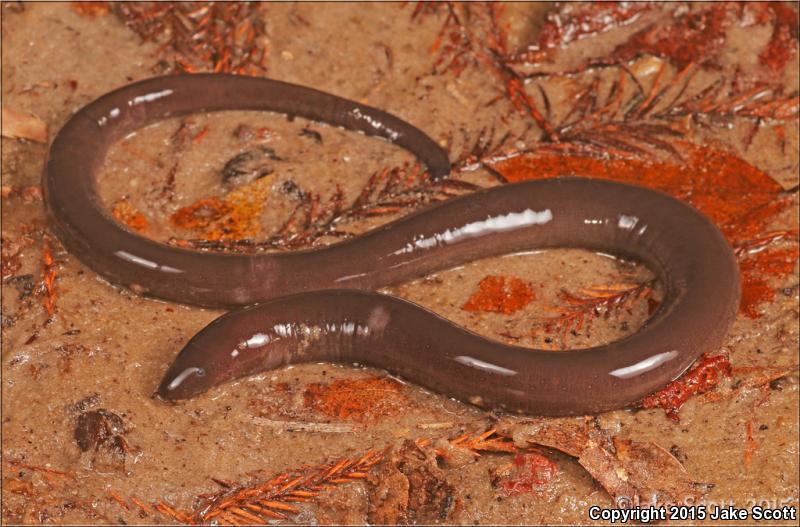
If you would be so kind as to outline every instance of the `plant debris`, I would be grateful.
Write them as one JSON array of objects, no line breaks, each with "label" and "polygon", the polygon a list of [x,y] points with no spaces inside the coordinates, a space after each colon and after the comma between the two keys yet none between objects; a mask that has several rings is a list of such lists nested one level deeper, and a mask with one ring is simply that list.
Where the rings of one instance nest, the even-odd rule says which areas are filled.
[{"label": "plant debris", "polygon": [[538,43],[538,48],[542,50],[564,46],[572,42],[607,31],[614,27],[632,22],[644,12],[653,9],[653,6],[645,2],[626,3],[622,2],[599,2],[594,4],[582,3],[574,3],[566,4],[563,9],[550,12],[539,36]]},{"label": "plant debris", "polygon": [[[651,300],[655,283],[655,279],[638,284],[631,284],[625,283],[591,287],[582,289],[578,295],[562,290],[559,295],[566,305],[553,308],[558,315],[546,321],[543,327],[547,333],[554,333],[559,336],[561,347],[564,348],[567,334],[570,330],[577,331],[590,328],[595,318],[602,315],[606,320],[614,313],[625,308],[630,309],[633,304],[641,300]],[[655,308],[654,305],[650,305],[648,309],[651,316]]]},{"label": "plant debris", "polygon": [[492,486],[501,489],[508,496],[523,494],[531,494],[541,499],[550,499],[555,496],[547,492],[552,490],[552,480],[557,476],[558,472],[556,464],[543,455],[535,452],[516,454],[511,462],[493,471],[492,476]]},{"label": "plant debris", "polygon": [[467,449],[477,456],[482,452],[494,452],[515,453],[517,450],[513,443],[509,441],[507,436],[504,436],[498,433],[497,429],[493,427],[482,433],[475,435],[468,432],[450,441],[453,446]]},{"label": "plant debris", "polygon": [[58,496],[63,496],[76,485],[76,479],[74,475],[62,470],[30,464],[22,459],[8,458],[4,456],[3,478],[2,482],[3,494],[3,516],[18,518],[23,524],[38,524],[60,520],[65,523],[77,523],[73,514],[79,512],[81,516],[107,523],[113,523],[110,518],[97,511],[89,501],[72,497],[67,500],[60,500]]},{"label": "plant debris", "polygon": [[298,203],[285,222],[263,242],[255,239],[261,232],[262,227],[258,220],[266,198],[273,190],[274,176],[261,177],[236,187],[222,197],[215,196],[204,198],[178,210],[171,218],[172,225],[192,232],[201,237],[186,239],[173,238],[168,242],[181,247],[238,252],[253,252],[271,249],[289,250],[312,246],[325,237],[345,240],[353,235],[342,228],[348,222],[371,217],[394,215],[409,211],[427,204],[444,200],[478,189],[477,185],[454,179],[432,181],[427,173],[418,165],[387,168],[374,172],[351,204],[346,206],[344,193],[339,188],[326,201],[319,194],[304,191],[291,181],[283,182],[283,193],[296,199]]},{"label": "plant debris", "polygon": [[662,407],[669,418],[675,421],[679,421],[679,412],[684,403],[693,395],[705,393],[717,385],[723,378],[731,376],[731,364],[726,354],[710,356],[705,355],[699,359],[691,370],[661,390],[646,397],[642,402],[642,408],[651,408]]},{"label": "plant debris", "polygon": [[172,56],[170,61],[164,59],[154,68],[163,73],[171,71],[188,73],[205,72],[230,73],[257,76],[266,74],[270,47],[263,18],[267,5],[260,2],[127,2],[113,4],[112,8],[117,17],[121,20],[144,40],[161,44],[160,56]]},{"label": "plant debris", "polygon": [[421,447],[413,441],[407,440],[399,447],[389,451],[378,468],[370,477],[369,501],[370,506],[367,518],[368,523],[381,525],[432,524],[447,521],[453,511],[456,498],[456,488],[447,481],[445,471],[439,468],[435,454]]},{"label": "plant debris", "polygon": [[[185,524],[202,524],[215,521],[221,524],[264,524],[270,520],[284,520],[297,516],[303,503],[314,503],[324,491],[345,484],[362,482],[369,485],[370,515],[374,523],[417,520],[442,521],[455,510],[455,488],[445,481],[445,472],[438,467],[438,460],[444,455],[440,448],[433,448],[431,439],[419,439],[415,441],[405,441],[400,447],[369,451],[357,458],[346,457],[331,463],[291,470],[264,480],[260,471],[249,475],[249,479],[242,483],[224,480],[214,480],[224,489],[216,493],[199,495],[192,511],[178,509],[161,500],[152,505],[152,509],[164,516]],[[478,434],[467,433],[446,443],[449,447],[470,453],[476,458],[480,452],[516,453],[517,449],[508,437],[498,436],[494,428]],[[110,499],[128,511],[132,502],[148,515],[152,512],[138,500],[109,495]]]},{"label": "plant debris", "polygon": [[[406,440],[398,447],[370,451],[357,458],[344,458],[332,463],[288,471],[263,481],[255,472],[245,483],[218,480],[223,490],[213,494],[200,494],[192,511],[178,509],[161,500],[151,507],[162,515],[182,523],[199,524],[213,521],[230,524],[264,524],[270,520],[286,520],[298,514],[303,503],[314,503],[321,493],[338,485],[360,482],[368,485],[368,522],[377,524],[437,523],[447,521],[460,505],[462,499],[457,488],[448,481],[448,469],[438,465],[444,451],[428,438],[414,441]],[[674,456],[657,445],[621,439],[599,428],[596,418],[533,419],[506,418],[498,422],[497,427],[478,434],[468,433],[446,442],[450,447],[472,453],[476,460],[480,451],[514,456],[510,464],[493,471],[494,484],[510,495],[530,493],[549,500],[549,488],[558,473],[557,466],[535,449],[535,445],[556,449],[574,457],[609,493],[621,507],[644,506],[650,503],[683,503],[701,497],[709,487],[693,480]],[[145,510],[146,505],[137,500],[108,495],[126,510],[132,503]]]},{"label": "plant debris", "polygon": [[[786,192],[751,160],[765,134],[790,159],[785,170],[791,171],[800,98],[782,79],[797,57],[797,6],[778,2],[671,5],[652,3],[566,3],[551,11],[530,47],[512,50],[503,5],[419,2],[412,6],[411,20],[436,17],[438,33],[429,46],[430,73],[456,94],[455,83],[486,82],[498,95],[486,105],[496,110],[497,120],[484,128],[443,131],[454,167],[451,177],[433,182],[421,166],[386,167],[374,173],[354,197],[337,188],[323,194],[272,175],[281,157],[265,145],[274,137],[269,129],[237,128],[243,150],[229,159],[220,175],[224,193],[199,200],[172,213],[170,221],[186,237],[169,240],[173,245],[198,249],[243,252],[298,249],[354,236],[361,220],[396,217],[422,206],[480,189],[458,177],[483,168],[500,183],[570,174],[643,184],[685,200],[712,219],[735,248],[742,274],[742,316],[754,319],[773,313],[765,305],[797,297],[798,232],[783,225],[797,201],[796,188]],[[35,523],[91,519],[108,524],[141,519],[196,524],[259,524],[277,521],[314,521],[307,508],[330,507],[322,493],[346,485],[362,498],[370,523],[454,522],[475,519],[458,516],[465,497],[455,471],[471,463],[493,464],[489,476],[499,498],[528,496],[541,501],[553,499],[566,462],[546,453],[552,448],[575,458],[621,507],[659,503],[696,502],[710,487],[687,474],[679,460],[687,459],[677,444],[666,450],[653,443],[624,438],[600,427],[598,418],[532,419],[505,418],[483,432],[464,431],[467,427],[448,417],[447,422],[418,425],[419,430],[459,430],[458,435],[405,441],[385,449],[364,443],[356,452],[319,466],[302,466],[274,475],[259,470],[234,481],[214,479],[221,489],[199,495],[184,508],[171,505],[184,486],[162,496],[129,497],[118,488],[102,488],[89,500],[77,499],[72,491],[84,476],[4,454],[3,520]],[[268,25],[269,3],[135,3],[76,2],[70,7],[88,22],[112,12],[145,41],[157,45],[154,73],[214,71],[265,76],[271,47]],[[762,331],[778,331],[778,348],[759,350],[760,362],[737,362],[747,350],[702,357],[685,375],[641,402],[643,408],[662,408],[673,423],[689,397],[706,404],[752,391],[758,399],[736,430],[737,461],[751,469],[764,445],[757,411],[772,393],[793,389],[798,366],[786,359],[782,346],[796,344],[796,334],[767,317]],[[401,413],[410,402],[402,385],[389,378],[373,377],[309,384],[296,396],[254,403],[253,426],[342,439],[368,425]],[[15,233],[2,232],[2,279],[11,289],[10,301],[44,309],[52,321],[60,294],[69,294],[70,283],[60,291],[56,242],[37,224]],[[554,316],[533,322],[550,334],[564,335],[646,301],[650,313],[659,306],[652,281],[622,280],[618,283],[560,292]],[[69,419],[78,420],[74,438],[83,456],[130,451],[121,417],[98,407],[98,398],[90,397],[69,407]],[[468,311],[512,316],[536,300],[531,284],[513,276],[487,275],[462,307]],[[23,346],[51,348],[54,363],[28,363],[32,375],[53,365],[62,376],[70,372],[70,357],[90,354],[85,346],[55,342],[38,323]],[[49,131],[40,118],[3,109],[3,136],[47,143]],[[732,50],[725,43],[732,29],[758,27],[767,45],[752,52],[752,64],[725,58]],[[110,207],[115,219],[136,232],[147,232],[150,222],[125,195]],[[209,131],[186,118],[171,141],[176,160],[184,146],[205,143]],[[287,199],[293,211],[274,232],[261,232],[265,202]],[[3,185],[2,198],[37,203],[43,198],[39,186]],[[147,197],[173,200],[178,161],[166,173],[164,185]],[[591,38],[617,30],[622,37],[608,46],[591,46]],[[573,46],[586,50],[557,70],[553,63]],[[27,82],[17,95],[38,96],[48,84]],[[743,148],[735,150],[728,132],[746,130]],[[302,29],[311,24],[295,9],[288,20]],[[322,142],[322,134],[304,128],[301,141]],[[303,410],[333,420],[329,423],[303,420]],[[101,505],[122,511],[126,519],[105,517]],[[4,14],[25,10],[24,4],[5,2]],[[161,161],[141,152],[131,152],[158,169]],[[4,331],[20,313],[2,316]],[[522,133],[507,131],[522,120],[527,129]],[[781,362],[764,363],[781,352]]]},{"label": "plant debris", "polygon": [[524,50],[507,55],[506,62],[513,65],[539,65],[551,62],[556,51],[576,41],[633,23],[647,12],[663,9],[668,15],[632,34],[605,56],[590,58],[578,71],[593,65],[617,64],[645,55],[655,56],[666,59],[680,68],[692,63],[718,69],[727,30],[735,24],[745,27],[755,25],[772,24],[771,38],[759,56],[760,65],[772,74],[781,71],[797,51],[797,38],[798,12],[787,5],[775,2],[735,2],[693,6],[687,9],[676,8],[672,5],[643,2],[631,3],[621,2],[567,3],[560,9],[549,14],[536,42]]},{"label": "plant debris", "polygon": [[627,440],[612,435],[600,428],[595,418],[572,418],[520,420],[508,418],[498,422],[498,433],[512,437],[516,446],[523,449],[538,445],[555,449],[577,458],[578,462],[604,487],[619,507],[624,508],[659,503],[690,503],[698,499],[708,490],[707,486],[692,479],[674,456],[656,444]]},{"label": "plant debris", "polygon": [[75,440],[81,451],[98,450],[102,447],[108,447],[123,452],[127,450],[125,441],[122,435],[125,431],[122,418],[112,412],[102,409],[83,412],[78,418],[75,430]]},{"label": "plant debris", "polygon": [[282,161],[272,148],[263,145],[258,147],[246,150],[235,156],[228,161],[223,168],[222,173],[222,178],[225,183],[234,183],[238,185],[251,182],[271,174],[274,170],[272,167],[263,165],[263,159],[275,161]]},{"label": "plant debris", "polygon": [[44,306],[48,316],[52,316],[56,310],[56,306],[57,294],[55,284],[57,276],[57,264],[52,255],[52,243],[49,235],[44,235],[42,239],[42,278],[44,302]]},{"label": "plant debris", "polygon": [[178,511],[163,503],[159,511],[183,523],[207,523],[213,520],[230,524],[266,524],[266,520],[283,519],[300,511],[295,504],[310,502],[324,490],[336,485],[363,480],[368,477],[368,471],[382,459],[383,453],[371,451],[356,459],[345,458],[333,464],[287,472],[263,482],[249,486],[226,489],[215,494],[202,497],[200,505],[191,513]]}]

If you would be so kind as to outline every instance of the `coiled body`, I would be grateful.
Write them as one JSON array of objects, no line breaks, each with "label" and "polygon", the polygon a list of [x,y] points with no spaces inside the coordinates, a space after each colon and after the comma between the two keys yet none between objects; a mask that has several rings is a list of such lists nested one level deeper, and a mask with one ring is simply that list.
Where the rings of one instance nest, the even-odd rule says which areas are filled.
[{"label": "coiled body", "polygon": [[[155,296],[193,304],[219,306],[256,305],[221,316],[190,340],[167,372],[157,392],[169,400],[189,397],[229,380],[290,363],[313,361],[356,362],[380,367],[426,387],[475,404],[544,415],[586,414],[629,405],[676,378],[702,353],[716,349],[735,317],[739,295],[738,268],[732,251],[718,230],[693,208],[662,193],[623,184],[579,178],[563,178],[501,186],[438,204],[336,245],[312,250],[250,255],[206,254],[164,246],[124,230],[101,209],[93,186],[106,147],[119,136],[158,118],[201,110],[262,109],[299,115],[384,137],[414,152],[437,178],[450,171],[445,152],[419,130],[386,113],[310,89],[267,80],[215,75],[194,75],[154,79],[129,86],[101,98],[74,116],[54,140],[45,177],[46,199],[55,228],[68,248],[103,276]],[[580,247],[641,260],[656,272],[665,287],[665,299],[657,312],[639,332],[623,340],[593,349],[556,353],[509,346],[478,336],[412,303],[371,290],[478,258],[546,247]]]}]

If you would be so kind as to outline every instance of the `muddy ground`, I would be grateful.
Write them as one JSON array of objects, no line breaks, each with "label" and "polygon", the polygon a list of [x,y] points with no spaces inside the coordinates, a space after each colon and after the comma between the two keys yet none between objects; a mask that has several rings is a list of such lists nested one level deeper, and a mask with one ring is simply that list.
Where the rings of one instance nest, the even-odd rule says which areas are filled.
[{"label": "muddy ground", "polygon": [[[323,523],[403,522],[477,524],[588,523],[590,505],[612,507],[616,499],[798,507],[798,118],[796,5],[650,5],[637,7],[531,4],[496,6],[365,4],[267,4],[233,13],[199,4],[146,19],[144,11],[65,3],[7,4],[2,7],[2,105],[47,125],[46,141],[16,139],[4,114],[2,149],[3,298],[2,303],[2,520],[7,523],[172,523],[184,521]],[[217,67],[313,86],[390,111],[420,128],[449,150],[458,186],[432,189],[407,153],[390,145],[325,125],[271,114],[237,112],[164,121],[115,144],[97,184],[110,215],[146,237],[203,250],[285,250],[336,242],[342,231],[356,234],[431,202],[504,182],[563,174],[608,177],[653,186],[687,200],[716,221],[739,254],[745,296],[739,317],[720,351],[699,363],[696,376],[640,408],[569,420],[496,415],[389,377],[382,371],[330,364],[299,365],[225,385],[177,406],[150,397],[165,370],[187,339],[223,312],[143,298],[106,282],[62,248],[48,230],[39,185],[48,142],[74,111],[113,88],[160,73]],[[660,286],[643,266],[602,255],[569,248],[482,260],[386,289],[494,339],[559,352],[609,342],[637,331],[660,300]],[[209,12],[221,27],[244,27],[237,41],[222,29],[212,49],[257,49],[265,59],[224,61],[201,50]],[[349,208],[367,188],[367,205],[334,223],[326,212],[336,199]],[[403,185],[384,191],[372,178],[376,174],[402,174]],[[462,440],[495,429],[490,444]],[[576,447],[576,427],[592,438]],[[284,229],[292,216],[314,220]],[[249,213],[230,216],[245,199]],[[219,228],[227,219],[236,222],[233,231]],[[598,440],[606,462],[594,459]],[[240,489],[262,489],[243,498]],[[337,465],[344,457],[362,464]]]}]

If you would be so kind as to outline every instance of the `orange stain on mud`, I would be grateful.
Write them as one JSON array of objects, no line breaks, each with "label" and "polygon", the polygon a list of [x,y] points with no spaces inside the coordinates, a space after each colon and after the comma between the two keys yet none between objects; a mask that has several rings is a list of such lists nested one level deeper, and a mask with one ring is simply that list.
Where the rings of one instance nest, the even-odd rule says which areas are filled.
[{"label": "orange stain on mud", "polygon": [[481,280],[476,290],[462,307],[463,310],[477,312],[490,312],[511,314],[525,307],[534,299],[534,291],[528,283],[518,278],[493,275],[488,275]]},{"label": "orange stain on mud", "polygon": [[364,379],[341,379],[326,383],[315,383],[308,385],[303,395],[305,407],[318,411],[330,417],[360,421],[375,419],[398,413],[401,409],[408,409],[408,398],[402,393],[403,385],[399,382],[387,377],[372,377]]},{"label": "orange stain on mud", "polygon": [[265,177],[234,189],[221,198],[216,196],[201,199],[180,209],[171,216],[170,221],[176,227],[193,232],[204,240],[243,240],[257,235],[261,229],[259,218],[267,198],[271,194],[272,178]]},{"label": "orange stain on mud", "polygon": [[540,495],[545,491],[558,472],[556,464],[541,454],[535,453],[517,454],[512,463],[511,474],[497,482],[498,486],[503,489],[507,496],[512,496],[522,494],[529,494]]},{"label": "orange stain on mud", "polygon": [[127,199],[121,199],[114,203],[112,210],[113,216],[120,222],[126,225],[133,230],[139,232],[143,232],[149,229],[149,223],[146,218],[141,212],[131,205]]},{"label": "orange stain on mud", "polygon": [[740,307],[741,312],[751,318],[757,318],[761,316],[758,306],[766,302],[772,301],[776,295],[776,289],[769,284],[769,277],[788,277],[793,271],[797,260],[800,255],[800,247],[794,245],[793,247],[764,250],[755,254],[751,255],[740,261],[740,268],[742,276],[742,297]]}]

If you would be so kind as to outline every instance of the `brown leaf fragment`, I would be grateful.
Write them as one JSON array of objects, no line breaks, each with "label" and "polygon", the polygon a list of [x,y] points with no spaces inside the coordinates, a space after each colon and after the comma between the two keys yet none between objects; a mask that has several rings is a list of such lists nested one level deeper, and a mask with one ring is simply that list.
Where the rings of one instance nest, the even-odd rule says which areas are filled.
[{"label": "brown leaf fragment", "polygon": [[39,118],[32,114],[17,111],[4,107],[2,109],[2,136],[5,137],[19,139],[25,139],[41,143],[46,143],[48,138],[47,124]]},{"label": "brown leaf fragment", "polygon": [[520,448],[528,448],[531,443],[559,450],[573,457],[578,457],[589,442],[589,429],[583,419],[565,419],[556,420],[542,419],[521,422],[508,420],[499,422],[497,428],[499,434],[513,439],[515,445]]},{"label": "brown leaf fragment", "polygon": [[364,523],[368,504],[364,498],[364,485],[352,485],[350,486],[340,486],[320,495],[319,504],[315,511],[316,522],[320,525],[358,525]]},{"label": "brown leaf fragment", "polygon": [[447,522],[454,509],[454,498],[455,488],[446,481],[444,471],[438,466],[435,453],[431,450],[423,449],[411,440],[406,440],[400,447],[389,452],[384,461],[368,480],[372,485],[369,492],[369,503],[368,522],[372,524],[430,524]]},{"label": "brown leaf fragment", "polygon": [[694,481],[688,474],[683,466],[669,451],[654,443],[648,442],[641,442],[613,437],[612,441],[615,449],[615,456],[627,476],[627,483],[631,484],[641,498],[645,499],[654,493],[657,501],[661,503],[677,503],[682,501],[700,498],[707,488],[705,484]]},{"label": "brown leaf fragment", "polygon": [[601,429],[595,418],[582,418],[539,419],[520,421],[509,419],[498,421],[498,434],[511,436],[519,448],[526,448],[534,444],[556,449],[577,458],[578,462],[603,486],[620,507],[645,506],[652,503],[682,503],[699,499],[706,490],[704,485],[693,480],[674,456],[657,444],[619,438]]},{"label": "brown leaf fragment", "polygon": [[369,523],[377,525],[396,525],[406,522],[410,484],[407,477],[391,463],[383,463],[376,474],[370,481],[373,485],[370,490],[369,495],[370,508],[368,514]]},{"label": "brown leaf fragment", "polygon": [[98,409],[85,412],[78,416],[74,436],[77,445],[87,459],[96,470],[123,470],[127,454],[139,451],[131,445],[125,437],[128,430],[122,418],[116,414],[104,409]]},{"label": "brown leaf fragment", "polygon": [[124,424],[122,418],[116,414],[103,409],[84,412],[78,418],[74,435],[77,444],[82,451],[97,450],[109,443],[112,438],[124,432]]}]

